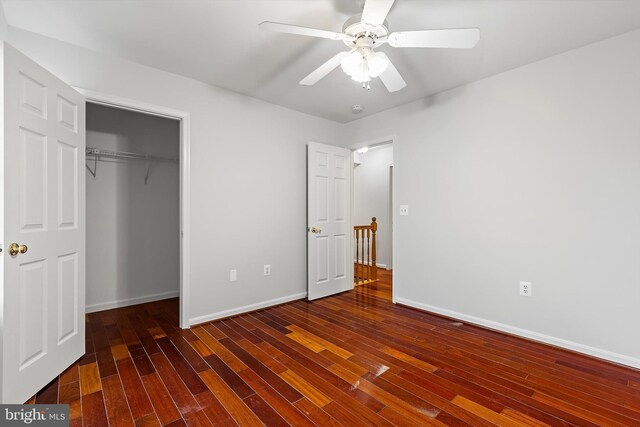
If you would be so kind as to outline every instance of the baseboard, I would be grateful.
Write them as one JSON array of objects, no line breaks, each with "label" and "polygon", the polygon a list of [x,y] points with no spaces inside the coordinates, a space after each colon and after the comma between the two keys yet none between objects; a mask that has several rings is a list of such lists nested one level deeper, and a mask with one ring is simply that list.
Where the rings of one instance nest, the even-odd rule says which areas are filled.
[{"label": "baseboard", "polygon": [[136,297],[112,301],[104,303],[93,304],[85,306],[85,312],[89,313],[107,310],[122,307],[145,303],[169,298],[180,297],[180,291],[171,291],[167,292]]},{"label": "baseboard", "polygon": [[241,314],[258,310],[270,307],[301,299],[306,297],[308,293],[304,292],[274,299],[248,305],[226,310],[192,318],[189,319],[189,325],[191,326],[219,319]]},{"label": "baseboard", "polygon": [[481,318],[457,312],[402,298],[396,297],[394,302],[403,305],[463,321],[472,324],[518,336],[584,354],[590,356],[639,369],[640,369],[640,358],[636,358],[593,347],[540,333]]}]

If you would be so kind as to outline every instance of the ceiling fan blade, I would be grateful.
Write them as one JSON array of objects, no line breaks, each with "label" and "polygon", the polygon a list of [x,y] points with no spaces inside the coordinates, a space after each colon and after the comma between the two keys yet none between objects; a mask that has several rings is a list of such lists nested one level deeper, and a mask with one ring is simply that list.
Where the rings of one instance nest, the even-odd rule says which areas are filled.
[{"label": "ceiling fan blade", "polygon": [[385,53],[379,52],[385,57],[388,62],[387,68],[379,77],[382,82],[385,86],[389,92],[394,92],[398,91],[402,89],[407,85],[403,78],[389,59]]},{"label": "ceiling fan blade", "polygon": [[292,34],[324,38],[334,40],[342,40],[346,38],[345,34],[329,31],[293,25],[266,21],[259,24],[259,27],[264,30]]},{"label": "ceiling fan blade", "polygon": [[383,24],[395,0],[366,0],[363,11],[361,19],[363,23],[373,26],[378,26]]},{"label": "ceiling fan blade", "polygon": [[429,30],[398,32],[391,33],[388,37],[388,44],[394,47],[412,47],[435,48],[473,48],[478,42],[480,38],[480,30],[477,28],[468,28],[466,29],[451,29]]},{"label": "ceiling fan blade", "polygon": [[313,85],[323,78],[340,65],[342,60],[350,54],[350,52],[341,52],[336,55],[323,64],[299,82],[300,85],[309,86]]}]

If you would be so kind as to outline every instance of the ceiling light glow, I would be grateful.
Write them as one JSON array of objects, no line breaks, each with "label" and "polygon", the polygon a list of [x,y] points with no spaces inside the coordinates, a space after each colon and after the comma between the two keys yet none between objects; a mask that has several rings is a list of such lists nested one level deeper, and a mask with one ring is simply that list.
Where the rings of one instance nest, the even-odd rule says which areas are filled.
[{"label": "ceiling light glow", "polygon": [[364,56],[360,51],[356,50],[348,56],[342,60],[341,65],[342,70],[356,82],[365,83],[369,82],[372,78],[377,77],[385,71],[388,65],[388,61],[384,55],[384,54],[378,52],[376,53],[370,51]]}]

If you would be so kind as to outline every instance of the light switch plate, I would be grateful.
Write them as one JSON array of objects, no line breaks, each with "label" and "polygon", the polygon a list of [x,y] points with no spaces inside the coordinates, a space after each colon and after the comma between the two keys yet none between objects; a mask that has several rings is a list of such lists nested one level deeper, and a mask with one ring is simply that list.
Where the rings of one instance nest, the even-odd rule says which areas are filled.
[{"label": "light switch plate", "polygon": [[230,272],[230,281],[232,282],[237,281],[237,270],[235,269],[231,269]]},{"label": "light switch plate", "polygon": [[409,209],[408,205],[400,205],[399,208],[399,214],[402,216],[408,216],[409,214]]}]

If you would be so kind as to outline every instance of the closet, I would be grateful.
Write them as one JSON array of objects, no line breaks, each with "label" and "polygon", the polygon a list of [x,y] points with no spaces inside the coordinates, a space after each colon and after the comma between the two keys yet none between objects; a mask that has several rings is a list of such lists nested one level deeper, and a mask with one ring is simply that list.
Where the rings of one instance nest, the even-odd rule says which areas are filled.
[{"label": "closet", "polygon": [[86,143],[86,311],[91,312],[178,296],[180,267],[179,236],[179,172],[180,122],[173,119],[87,102]]}]

